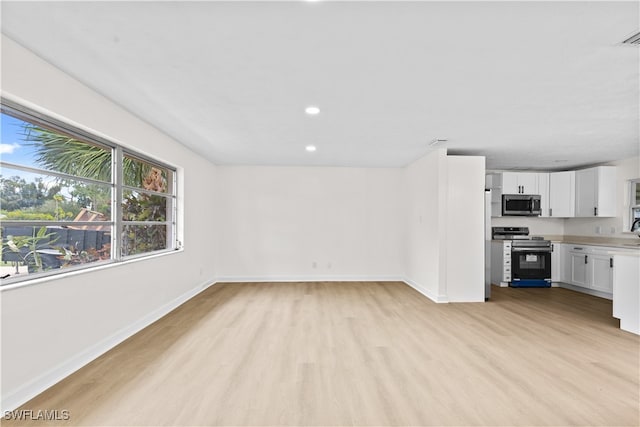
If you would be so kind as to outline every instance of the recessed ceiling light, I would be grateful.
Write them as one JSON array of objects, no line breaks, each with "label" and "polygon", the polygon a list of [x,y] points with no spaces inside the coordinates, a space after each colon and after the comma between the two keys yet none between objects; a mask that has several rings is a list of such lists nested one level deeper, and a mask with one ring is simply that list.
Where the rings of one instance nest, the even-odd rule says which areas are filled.
[{"label": "recessed ceiling light", "polygon": [[305,113],[309,115],[316,115],[320,113],[320,111],[319,107],[315,106],[309,106],[305,108]]},{"label": "recessed ceiling light", "polygon": [[316,146],[312,145],[309,145],[305,147],[305,150],[308,152],[315,152],[316,150]]}]

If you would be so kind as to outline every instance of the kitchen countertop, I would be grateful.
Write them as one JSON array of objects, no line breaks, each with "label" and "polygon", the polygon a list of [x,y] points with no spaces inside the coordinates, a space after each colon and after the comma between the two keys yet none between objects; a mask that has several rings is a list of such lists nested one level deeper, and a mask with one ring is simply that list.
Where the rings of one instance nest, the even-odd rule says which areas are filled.
[{"label": "kitchen countertop", "polygon": [[602,246],[612,247],[624,249],[640,249],[640,241],[637,237],[631,238],[595,237],[597,236],[577,236],[549,235],[545,235],[544,238],[554,243],[562,243],[583,245]]}]

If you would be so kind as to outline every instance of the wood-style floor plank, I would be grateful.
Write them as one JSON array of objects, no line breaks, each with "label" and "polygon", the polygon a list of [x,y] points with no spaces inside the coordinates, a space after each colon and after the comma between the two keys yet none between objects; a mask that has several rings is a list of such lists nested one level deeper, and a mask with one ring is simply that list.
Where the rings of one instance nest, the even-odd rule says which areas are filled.
[{"label": "wood-style floor plank", "polygon": [[[544,289],[494,288],[491,301],[483,304],[435,304],[404,284],[395,282],[321,282],[313,283],[269,283],[217,284],[24,405],[20,409],[70,410],[71,419],[58,425],[188,425],[193,426],[216,425],[324,426],[381,425],[640,425],[640,338],[618,329],[617,321],[611,317],[611,302],[560,288]],[[6,421],[2,425],[10,426],[19,424]]]}]

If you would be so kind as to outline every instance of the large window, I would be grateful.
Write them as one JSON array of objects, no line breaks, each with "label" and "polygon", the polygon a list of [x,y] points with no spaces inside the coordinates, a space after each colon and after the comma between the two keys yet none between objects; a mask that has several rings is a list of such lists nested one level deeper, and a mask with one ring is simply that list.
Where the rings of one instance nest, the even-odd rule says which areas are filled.
[{"label": "large window", "polygon": [[154,253],[176,249],[176,170],[171,167],[85,132],[3,100],[1,105],[0,178],[0,227],[2,242],[0,266],[1,283],[6,284],[45,275],[148,255]]}]

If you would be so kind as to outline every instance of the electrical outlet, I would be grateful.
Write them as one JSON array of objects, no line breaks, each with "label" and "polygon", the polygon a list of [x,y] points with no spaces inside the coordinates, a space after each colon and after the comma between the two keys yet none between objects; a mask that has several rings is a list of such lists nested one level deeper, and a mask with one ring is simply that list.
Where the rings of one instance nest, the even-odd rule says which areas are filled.
[{"label": "electrical outlet", "polygon": [[331,269],[332,268],[332,264],[333,263],[329,262],[327,264],[327,269]]},{"label": "electrical outlet", "polygon": [[600,226],[596,226],[595,229],[595,233],[598,234],[602,234],[602,227]]},{"label": "electrical outlet", "polygon": [[315,268],[313,269],[317,268],[317,262],[313,261],[312,264],[312,268]]},{"label": "electrical outlet", "polygon": [[617,231],[615,226],[611,226],[613,227],[610,227],[610,234],[615,234]]}]

